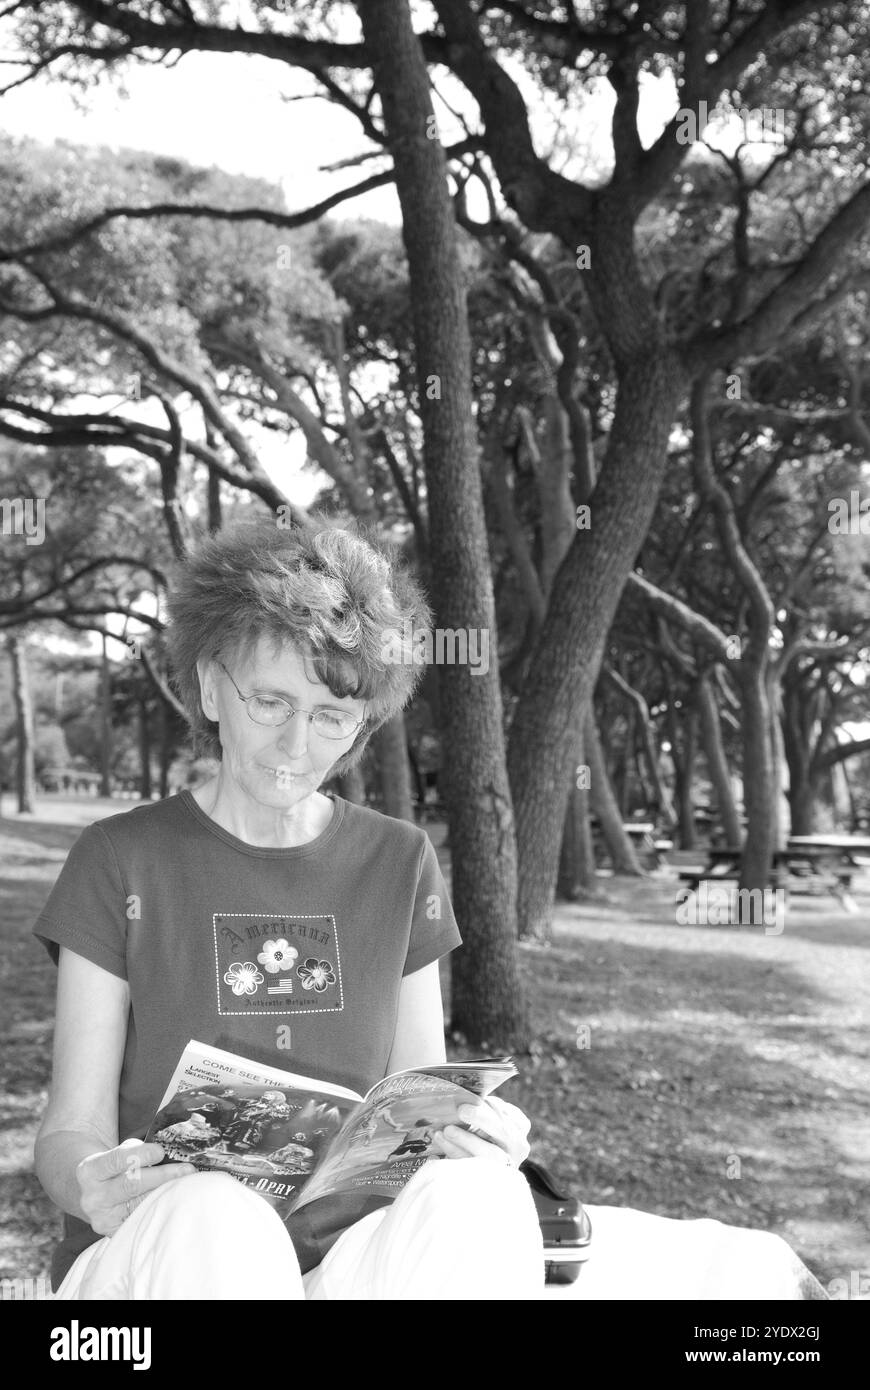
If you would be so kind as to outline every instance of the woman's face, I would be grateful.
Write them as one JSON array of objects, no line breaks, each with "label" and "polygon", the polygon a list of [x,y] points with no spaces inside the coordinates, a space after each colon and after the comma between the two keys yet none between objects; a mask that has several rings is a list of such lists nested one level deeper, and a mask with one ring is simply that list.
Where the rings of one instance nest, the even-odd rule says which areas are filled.
[{"label": "woman's face", "polygon": [[229,676],[216,661],[200,669],[203,709],[208,718],[218,721],[222,755],[221,775],[235,790],[263,806],[279,810],[294,807],[317,790],[336,761],[351,747],[360,729],[339,740],[317,734],[306,715],[299,713],[280,726],[263,726],[252,721],[232,682],[244,696],[255,694],[286,700],[295,709],[313,712],[319,709],[350,712],[358,721],[364,719],[365,703],[353,697],[336,697],[314,674],[295,647],[285,647],[275,656],[269,639],[260,638],[249,661],[228,657],[224,660]]}]

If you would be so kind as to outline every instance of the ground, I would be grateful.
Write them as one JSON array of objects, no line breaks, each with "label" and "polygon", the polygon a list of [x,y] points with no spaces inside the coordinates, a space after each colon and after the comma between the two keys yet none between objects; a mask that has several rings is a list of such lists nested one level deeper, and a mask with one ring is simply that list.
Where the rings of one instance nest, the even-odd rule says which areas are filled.
[{"label": "ground", "polygon": [[[824,1284],[857,1271],[870,1290],[870,1031],[870,876],[857,883],[858,915],[848,916],[832,898],[792,894],[782,934],[768,936],[761,927],[678,926],[675,919],[675,879],[665,872],[643,879],[603,879],[608,902],[558,906],[552,945],[520,944],[520,960],[534,1021],[534,1052],[517,1060],[522,1074],[501,1092],[533,1116],[534,1152],[588,1203],[631,1206],[675,1217],[711,1216],[735,1224],[765,1228],[785,1237]],[[0,1277],[45,1275],[60,1221],[32,1172],[32,1143],[48,1091],[55,969],[29,930],[80,827],[134,803],[43,798],[34,817],[14,817],[9,796],[0,815],[0,1007],[6,1025],[0,1085]]]}]

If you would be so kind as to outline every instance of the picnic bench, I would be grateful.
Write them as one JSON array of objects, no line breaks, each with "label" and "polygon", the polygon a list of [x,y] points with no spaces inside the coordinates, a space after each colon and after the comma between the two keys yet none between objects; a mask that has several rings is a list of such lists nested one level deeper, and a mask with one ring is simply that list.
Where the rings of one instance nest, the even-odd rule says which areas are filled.
[{"label": "picnic bench", "polygon": [[[840,835],[790,836],[784,850],[774,851],[771,873],[771,887],[787,888],[791,879],[796,879],[812,893],[832,893],[848,913],[856,913],[860,910],[851,893],[852,878],[857,871],[870,865],[870,838]],[[727,846],[711,846],[706,865],[681,870],[678,876],[696,893],[702,881],[739,878],[743,847]]]},{"label": "picnic bench", "polygon": [[[666,855],[673,847],[673,841],[659,835],[653,822],[632,821],[623,823],[624,830],[640,856],[649,868],[656,869],[663,867],[666,863]],[[597,818],[592,818],[593,825],[598,828]]]}]

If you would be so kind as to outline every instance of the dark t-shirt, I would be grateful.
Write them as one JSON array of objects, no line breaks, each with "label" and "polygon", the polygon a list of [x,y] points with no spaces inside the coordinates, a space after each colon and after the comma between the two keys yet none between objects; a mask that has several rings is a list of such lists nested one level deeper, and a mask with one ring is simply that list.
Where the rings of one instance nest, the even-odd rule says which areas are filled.
[{"label": "dark t-shirt", "polygon": [[[61,944],[130,983],[130,1013],[119,1091],[119,1138],[143,1137],[186,1043],[192,1039],[363,1092],[385,1074],[394,1035],[401,979],[453,950],[461,940],[432,843],[420,828],[334,797],[333,821],[313,842],[287,849],[250,846],[210,820],[187,791],[159,802],[108,818],[87,828],[73,846],[34,930],[56,961]],[[55,1289],[80,1251],[99,1238],[87,1224],[65,1214],[65,1238],[55,1253],[51,1274]]]}]

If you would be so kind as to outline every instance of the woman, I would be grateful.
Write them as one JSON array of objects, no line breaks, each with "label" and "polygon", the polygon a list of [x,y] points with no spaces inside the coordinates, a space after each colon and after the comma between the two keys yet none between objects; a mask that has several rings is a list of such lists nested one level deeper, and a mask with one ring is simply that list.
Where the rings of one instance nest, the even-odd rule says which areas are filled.
[{"label": "woman", "polygon": [[[461,942],[434,851],[423,831],[319,790],[358,760],[373,732],[407,703],[419,673],[415,663],[396,660],[396,636],[427,622],[428,613],[414,584],[360,537],[326,525],[290,531],[266,519],[210,538],[180,570],[170,604],[169,646],[178,689],[203,748],[220,758],[219,772],[203,786],[94,824],[75,843],[35,929],[59,964],[53,1081],[35,1152],[39,1180],[65,1214],[65,1235],[52,1265],[59,1298],[239,1298],[409,1298],[536,1297],[543,1280],[542,1246],[534,1205],[517,1165],[528,1153],[526,1117],[505,1102],[473,1100],[462,1116],[476,1132],[448,1125],[434,1143],[447,1162],[426,1164],[389,1208],[368,1215],[342,1235],[319,1266],[303,1277],[287,1230],[269,1204],[227,1175],[194,1173],[188,1164],[164,1164],[161,1145],[141,1142],[183,1048],[190,1038],[363,1092],[384,1074],[445,1059],[438,960]],[[274,970],[294,968],[294,993],[268,992]]]}]

